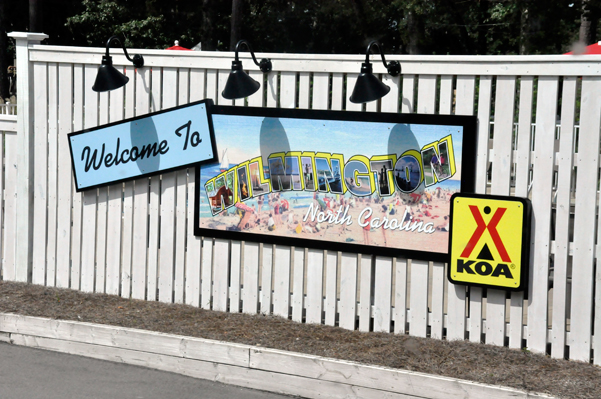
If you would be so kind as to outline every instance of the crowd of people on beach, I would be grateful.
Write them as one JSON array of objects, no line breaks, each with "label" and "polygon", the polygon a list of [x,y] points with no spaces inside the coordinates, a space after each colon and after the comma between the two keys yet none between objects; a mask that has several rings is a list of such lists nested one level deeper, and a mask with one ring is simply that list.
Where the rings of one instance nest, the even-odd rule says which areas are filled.
[{"label": "crowd of people on beach", "polygon": [[[399,234],[380,227],[375,229],[370,223],[372,218],[389,219],[396,218],[400,223],[427,222],[433,223],[436,232],[449,232],[449,198],[455,192],[448,189],[438,188],[433,190],[426,190],[418,194],[399,194],[388,197],[367,196],[360,197],[331,194],[314,193],[310,202],[314,208],[326,214],[340,214],[346,212],[354,217],[353,222],[355,226],[344,223],[330,223],[309,217],[307,204],[301,205],[292,197],[285,198],[281,193],[266,194],[257,198],[257,203],[250,206],[237,202],[234,213],[239,217],[238,223],[226,227],[227,230],[269,234],[276,231],[279,235],[296,235],[304,238],[343,237],[346,242],[368,245],[389,245],[390,235]],[[364,226],[360,226],[356,219],[360,211],[369,206],[372,210],[369,216],[362,220]]]}]

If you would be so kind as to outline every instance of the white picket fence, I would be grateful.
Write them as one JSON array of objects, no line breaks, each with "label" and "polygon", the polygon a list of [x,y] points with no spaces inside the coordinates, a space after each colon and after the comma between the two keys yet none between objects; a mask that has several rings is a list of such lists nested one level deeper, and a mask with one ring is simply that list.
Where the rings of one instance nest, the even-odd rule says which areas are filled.
[{"label": "white picket fence", "polygon": [[[530,197],[534,211],[530,285],[526,301],[523,294],[450,285],[446,280],[445,265],[440,263],[199,237],[193,235],[194,168],[81,193],[75,193],[66,134],[72,132],[210,97],[218,104],[234,104],[220,96],[230,68],[233,53],[130,50],[144,55],[146,67],[134,70],[117,49],[112,51],[115,63],[131,80],[122,90],[98,94],[90,90],[104,49],[40,46],[41,34],[16,33],[19,111],[15,145],[14,134],[5,134],[2,278],[147,300],[182,303],[220,311],[276,314],[299,322],[320,323],[365,331],[380,331],[450,339],[462,339],[531,350],[601,364],[601,339],[593,339],[593,331],[601,331],[601,270],[595,266],[598,252],[598,186],[601,108],[601,64],[596,56],[388,56],[401,62],[403,75],[392,79],[374,59],[374,69],[392,90],[383,100],[362,106],[365,111],[437,114],[477,115],[479,119],[477,154],[477,192]],[[263,89],[236,105],[311,109],[362,110],[361,106],[348,101],[363,55],[268,54],[275,70],[264,76],[243,52],[243,63]],[[9,177],[16,155],[7,147],[17,145],[17,176]]]}]

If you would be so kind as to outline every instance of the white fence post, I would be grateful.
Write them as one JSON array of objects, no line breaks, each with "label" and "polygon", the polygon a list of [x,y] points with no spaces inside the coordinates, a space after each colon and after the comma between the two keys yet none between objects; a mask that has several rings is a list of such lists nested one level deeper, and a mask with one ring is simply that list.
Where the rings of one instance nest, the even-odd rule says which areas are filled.
[{"label": "white fence post", "polygon": [[34,44],[38,44],[49,36],[42,33],[12,32],[7,35],[14,38],[16,42],[17,92],[17,155],[16,159],[17,175],[17,200],[16,204],[17,220],[15,233],[17,246],[15,255],[16,263],[16,270],[15,277],[16,281],[30,282],[31,278],[32,262],[32,252],[33,192],[32,188],[33,178],[33,155],[34,109],[33,94],[34,90],[33,83],[33,67],[29,61],[28,46]]}]

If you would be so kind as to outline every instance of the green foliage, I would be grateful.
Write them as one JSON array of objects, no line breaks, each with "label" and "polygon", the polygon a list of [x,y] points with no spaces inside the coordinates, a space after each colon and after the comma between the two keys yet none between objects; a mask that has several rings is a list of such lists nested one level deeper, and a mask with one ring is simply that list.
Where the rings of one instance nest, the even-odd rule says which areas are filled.
[{"label": "green foliage", "polygon": [[[410,51],[429,54],[557,54],[569,51],[573,42],[577,40],[584,4],[587,17],[596,22],[601,15],[601,0],[393,0],[241,0],[241,38],[249,40],[257,52],[356,53],[363,53],[370,40],[379,40],[386,53],[406,53]],[[44,31],[50,35],[49,43],[71,45],[104,46],[109,37],[116,34],[126,38],[126,47],[163,48],[173,45],[175,39],[188,48],[202,41],[204,49],[229,50],[232,0],[48,0],[42,2],[45,18]],[[12,30],[27,30],[27,2],[8,2]],[[598,23],[594,28],[598,35],[601,28]]]}]

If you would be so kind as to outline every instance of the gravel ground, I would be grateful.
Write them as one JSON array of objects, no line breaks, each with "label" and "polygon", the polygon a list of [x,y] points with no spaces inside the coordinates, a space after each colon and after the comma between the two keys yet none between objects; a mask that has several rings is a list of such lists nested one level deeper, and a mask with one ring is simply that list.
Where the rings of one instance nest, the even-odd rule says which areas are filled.
[{"label": "gravel ground", "polygon": [[587,363],[553,359],[546,356],[533,354],[525,350],[517,350],[462,341],[448,341],[382,333],[365,333],[320,325],[299,323],[273,316],[238,314],[210,311],[188,306],[126,299],[104,294],[87,294],[71,290],[0,281],[0,312],[120,326],[267,347],[445,376],[491,384],[496,384],[533,392],[545,393],[562,398],[601,398],[601,368]]}]

